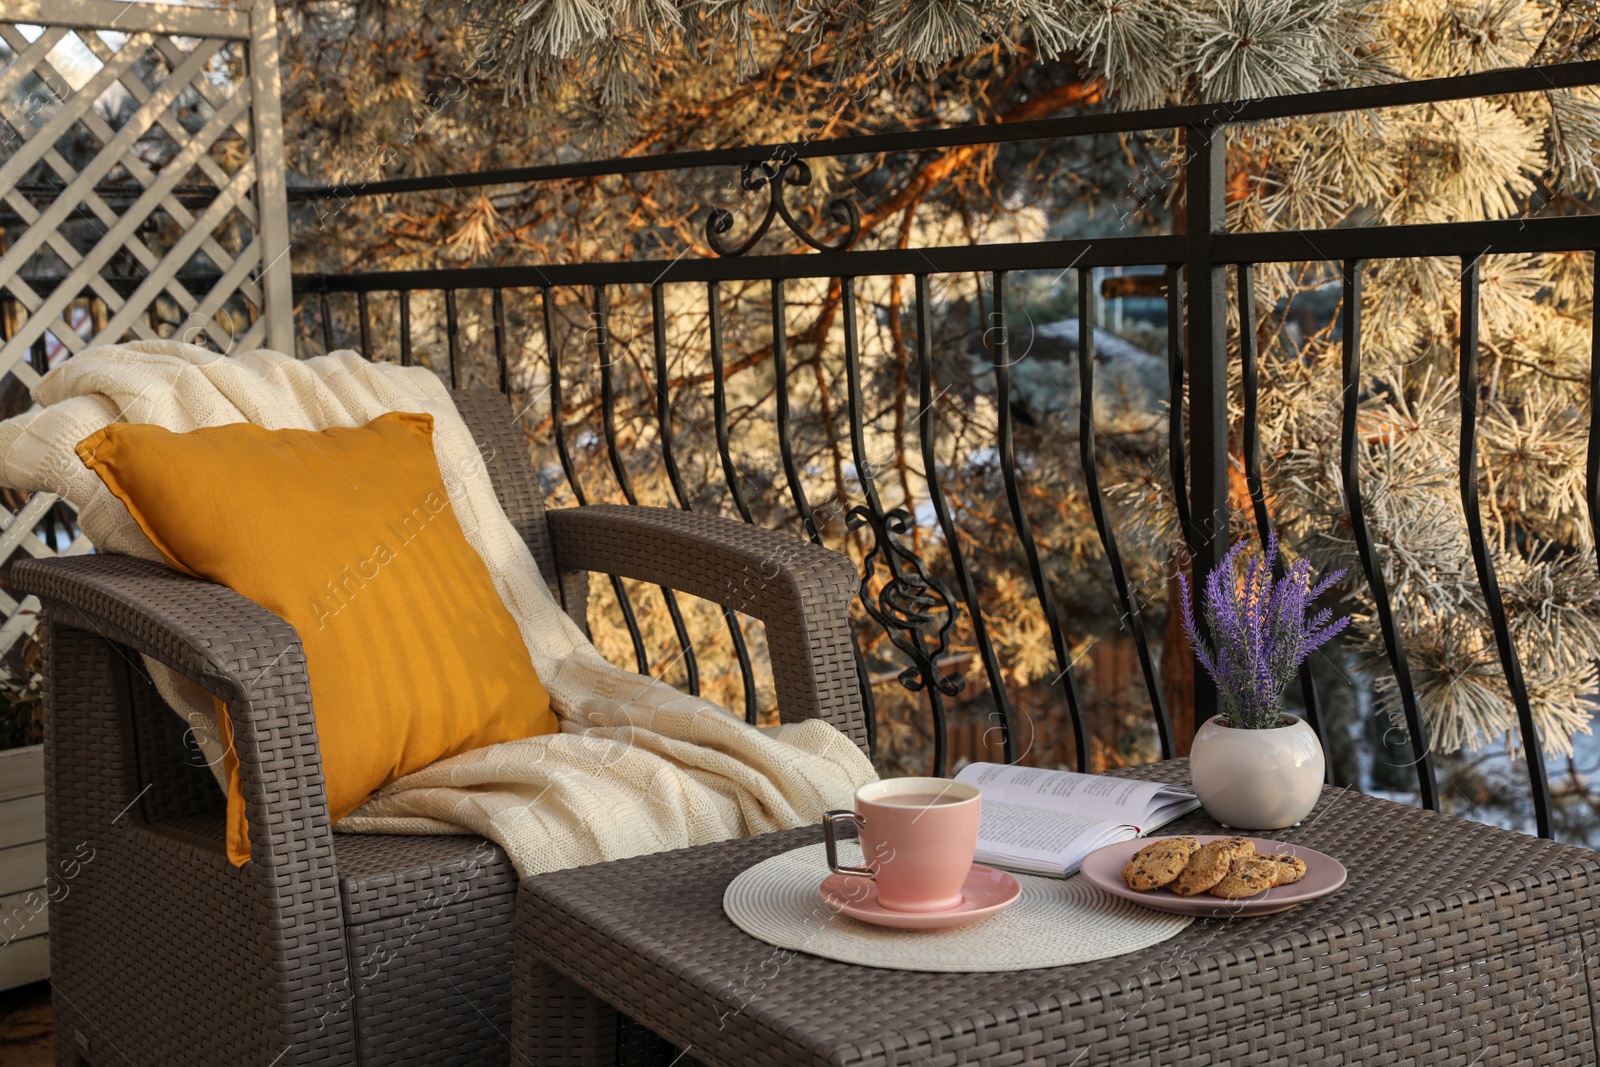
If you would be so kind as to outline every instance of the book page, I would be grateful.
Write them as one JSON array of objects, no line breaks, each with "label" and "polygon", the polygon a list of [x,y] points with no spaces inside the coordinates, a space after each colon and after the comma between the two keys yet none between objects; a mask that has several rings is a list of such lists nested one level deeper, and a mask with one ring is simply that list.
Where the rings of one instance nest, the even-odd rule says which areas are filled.
[{"label": "book page", "polygon": [[1086,822],[1115,822],[1143,828],[1155,811],[1188,792],[1158,783],[1100,775],[987,763],[975,763],[964,768],[955,778],[980,787],[987,803],[991,801],[1023,805],[1064,815],[1076,816]]},{"label": "book page", "polygon": [[1108,841],[1132,838],[1132,826],[1089,819],[1075,814],[1004,802],[986,797],[983,807],[977,852],[978,860],[1059,874],[1075,869],[1086,854]]}]

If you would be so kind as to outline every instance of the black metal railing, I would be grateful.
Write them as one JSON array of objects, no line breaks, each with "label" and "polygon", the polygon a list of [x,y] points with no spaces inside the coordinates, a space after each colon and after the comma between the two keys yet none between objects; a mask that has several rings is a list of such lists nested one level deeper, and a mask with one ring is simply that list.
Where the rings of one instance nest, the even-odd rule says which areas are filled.
[{"label": "black metal railing", "polygon": [[[1196,574],[1208,572],[1228,549],[1230,465],[1228,271],[1236,273],[1243,408],[1239,452],[1254,526],[1265,539],[1270,519],[1262,469],[1254,285],[1257,265],[1311,261],[1335,265],[1340,277],[1342,349],[1340,467],[1351,536],[1369,589],[1412,750],[1419,800],[1434,809],[1441,798],[1423,715],[1362,495],[1357,413],[1364,390],[1360,309],[1364,262],[1395,258],[1456,257],[1462,266],[1460,490],[1475,566],[1518,724],[1537,831],[1551,834],[1551,795],[1539,737],[1477,500],[1479,262],[1485,254],[1600,250],[1600,216],[1274,232],[1228,232],[1225,227],[1225,133],[1231,126],[1267,120],[1600,84],[1600,63],[1584,63],[1245,102],[556,165],[293,191],[301,203],[446,189],[707,168],[743,168],[744,189],[771,195],[758,229],[778,218],[820,252],[753,256],[750,247],[719,243],[734,225],[726,212],[711,211],[707,233],[721,257],[295,276],[303,324],[328,350],[348,341],[373,358],[375,296],[397,306],[399,361],[413,364],[417,294],[444,313],[441,373],[455,386],[482,379],[510,392],[523,363],[508,332],[508,303],[537,305],[523,320],[542,330],[548,431],[567,487],[579,503],[589,500],[573,447],[602,452],[622,497],[637,502],[631,448],[646,437],[643,427],[624,441],[617,404],[625,360],[614,350],[611,297],[628,288],[648,291],[651,314],[647,383],[654,399],[655,454],[676,507],[706,506],[683,472],[677,411],[687,389],[710,385],[713,432],[694,441],[716,455],[703,469],[720,471],[732,511],[757,522],[729,418],[725,285],[738,283],[746,309],[753,286],[766,285],[771,343],[761,358],[770,370],[783,491],[803,537],[867,537],[863,586],[868,611],[902,656],[897,682],[929,701],[936,770],[947,766],[946,701],[962,689],[947,660],[951,627],[963,615],[992,703],[994,749],[1007,760],[1019,756],[1022,731],[965,546],[971,543],[942,487],[932,283],[943,274],[986,276],[993,310],[984,336],[994,375],[997,456],[1005,500],[1002,518],[1020,546],[1057,672],[1052,684],[1070,729],[1074,762],[1089,765],[1090,735],[1069,636],[1047,574],[1048,552],[1036,539],[1016,448],[1007,278],[1029,271],[1077,272],[1079,457],[1098,541],[1136,657],[1159,752],[1169,757],[1180,748],[1135,589],[1100,478],[1105,436],[1095,422],[1095,270],[1148,265],[1164,269],[1170,406],[1166,432],[1173,507]],[[839,231],[828,239],[805,233],[781,198],[798,160],[1177,129],[1183,143],[1183,233],[980,245],[848,250],[859,223],[853,207],[827,209]],[[839,287],[846,421],[860,499],[822,513],[806,491],[808,461],[794,439],[789,287],[801,283]],[[926,506],[886,508],[868,443],[858,290],[865,279],[912,279],[911,354],[901,396],[924,469]],[[707,325],[703,375],[670,374],[667,296],[700,286]],[[598,405],[574,404],[573,351],[563,349],[558,308],[588,307],[587,352],[599,377]],[[464,338],[457,301],[475,291],[489,295],[493,358]],[[611,586],[640,670],[652,665],[628,589],[614,578]],[[737,617],[727,621],[742,678],[746,714],[755,719],[757,699],[749,648]],[[701,685],[694,645],[676,599],[664,596],[691,690]],[[1591,424],[1587,476],[1590,519],[1600,539],[1600,425]],[[1215,711],[1217,694],[1201,676],[1192,693],[1196,723]],[[1308,720],[1319,728],[1317,688],[1308,672],[1300,687]],[[1591,383],[1600,389],[1600,342],[1596,339]],[[873,666],[857,656],[864,681],[874,681]]]}]

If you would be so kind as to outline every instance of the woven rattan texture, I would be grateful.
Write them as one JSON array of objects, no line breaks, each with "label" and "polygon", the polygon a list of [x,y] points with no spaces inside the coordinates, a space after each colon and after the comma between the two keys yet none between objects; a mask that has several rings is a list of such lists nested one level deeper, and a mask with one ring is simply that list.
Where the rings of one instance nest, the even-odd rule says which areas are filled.
[{"label": "woven rattan texture", "polygon": [[350,925],[347,945],[355,981],[355,1013],[362,1064],[446,1064],[467,1066],[509,1063],[511,972],[513,944],[514,895],[506,892],[468,896],[469,883],[462,882],[452,891],[422,890],[414,900],[381,920]]},{"label": "woven rattan texture", "polygon": [[[45,604],[45,739],[48,859],[52,870],[70,878],[70,891],[52,902],[51,963],[56,1002],[72,1009],[58,1020],[58,1061],[69,1064],[78,1053],[94,1064],[171,1062],[176,1048],[191,1063],[270,1062],[345,1064],[356,1060],[349,1014],[335,1010],[348,983],[341,914],[302,657],[287,625],[226,590],[132,560],[99,557],[44,562],[24,579]],[[135,756],[130,708],[152,704],[130,699],[130,688],[146,684],[129,649],[150,652],[230,701],[255,859],[243,869],[232,868],[221,851],[164,835],[144,818],[136,803],[147,784]]]},{"label": "woven rattan texture", "polygon": [[[127,557],[94,556],[17,563],[13,585],[43,602],[48,861],[68,891],[52,901],[51,962],[59,1063],[66,1064],[425,1064],[435,1067],[507,1062],[515,878],[506,856],[476,837],[334,837],[329,826],[303,656],[292,628],[257,605],[223,588]],[[744,524],[706,518],[689,530],[648,520],[631,525],[635,543],[610,537],[605,545],[655,582],[684,570],[680,550],[716,553],[710,573],[724,577],[776,560],[785,597],[760,601],[767,608],[781,602],[798,617],[769,619],[769,631],[803,635],[822,682],[813,688],[789,660],[785,709],[821,709],[864,741],[860,712],[833,676],[851,661],[834,636],[847,601],[839,558],[807,546],[798,560]],[[499,499],[529,542],[545,576],[558,575],[564,604],[586,604],[585,553],[552,554],[535,477],[507,400],[481,391],[457,395],[465,418],[484,451]],[[253,850],[251,864],[234,869],[224,856],[221,800],[184,728],[159,700],[136,652],[167,663],[227,703],[230,709]],[[591,1015],[560,1040],[581,1045],[600,1033],[613,1052],[620,1041],[617,1015],[585,998]]]},{"label": "woven rattan texture", "polygon": [[433,836],[340,834],[333,838],[342,899],[348,924],[358,924],[394,918],[433,901],[462,901],[514,894],[518,882],[509,858],[498,846],[475,836]]},{"label": "woven rattan texture", "polygon": [[641,579],[711,601],[764,622],[782,722],[819,718],[831,723],[866,751],[867,735],[851,640],[849,606],[860,582],[847,558],[792,536],[715,516],[669,509],[598,505],[547,512],[559,566]]},{"label": "woven rattan texture", "polygon": [[[1351,869],[1342,891],[1287,913],[1248,920],[1204,920],[1163,944],[1135,954],[1063,968],[995,974],[924,975],[846,965],[772,948],[742,934],[719,911],[729,878],[749,865],[816,837],[805,829],[546,875],[526,882],[519,897],[518,962],[538,956],[708,1064],[729,1067],[760,1064],[986,1065],[1035,1064],[1377,1064],[1442,1063],[1593,1064],[1599,861],[1592,853],[1330,788],[1304,826],[1272,835],[1335,855]],[[513,1015],[556,1028],[561,1005],[541,1004],[534,986],[518,981]],[[1187,767],[1177,761],[1141,770],[1144,775],[1182,781]],[[1173,825],[1173,831],[1218,829],[1198,812]]]},{"label": "woven rattan texture", "polygon": [[356,1021],[362,1063],[488,1064],[509,1062],[512,931],[516,877],[508,856],[490,842],[471,836],[425,837],[335,834],[335,852],[348,931],[348,949],[355,990]]}]

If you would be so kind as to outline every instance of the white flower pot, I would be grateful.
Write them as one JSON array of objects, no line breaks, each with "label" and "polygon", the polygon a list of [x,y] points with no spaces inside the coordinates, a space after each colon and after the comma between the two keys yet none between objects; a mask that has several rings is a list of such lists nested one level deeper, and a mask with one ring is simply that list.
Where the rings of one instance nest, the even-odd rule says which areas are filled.
[{"label": "white flower pot", "polygon": [[1325,760],[1320,740],[1306,723],[1293,716],[1283,716],[1291,724],[1273,729],[1237,729],[1224,725],[1220,716],[1206,721],[1196,733],[1191,749],[1190,767],[1193,786],[1206,812],[1223,825],[1237,829],[1272,830],[1295,826],[1313,809],[1323,784]]}]

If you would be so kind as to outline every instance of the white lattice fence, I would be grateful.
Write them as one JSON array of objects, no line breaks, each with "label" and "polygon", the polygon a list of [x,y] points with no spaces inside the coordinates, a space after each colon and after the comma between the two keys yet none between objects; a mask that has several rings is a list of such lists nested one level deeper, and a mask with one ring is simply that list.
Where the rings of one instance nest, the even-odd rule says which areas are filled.
[{"label": "white lattice fence", "polygon": [[[28,391],[49,368],[92,344],[172,335],[225,352],[265,346],[293,351],[293,322],[274,5],[261,0],[228,9],[92,0],[0,0],[0,405],[6,415],[27,407]],[[39,494],[0,514],[0,560],[89,550],[62,503]],[[0,655],[33,629],[33,604],[16,601],[0,584]]]}]

